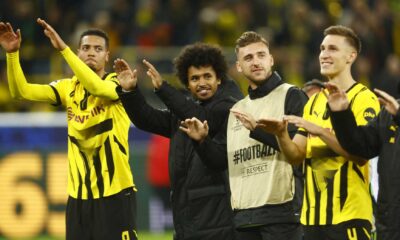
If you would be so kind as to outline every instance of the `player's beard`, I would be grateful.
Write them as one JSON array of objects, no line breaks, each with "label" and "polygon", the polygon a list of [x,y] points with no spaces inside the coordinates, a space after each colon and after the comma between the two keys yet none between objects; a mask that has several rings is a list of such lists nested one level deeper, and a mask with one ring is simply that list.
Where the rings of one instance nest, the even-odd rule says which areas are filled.
[{"label": "player's beard", "polygon": [[260,77],[254,76],[252,74],[244,75],[255,85],[260,86],[264,84],[269,78],[270,76],[271,78],[272,72],[270,72],[268,73],[267,74]]}]

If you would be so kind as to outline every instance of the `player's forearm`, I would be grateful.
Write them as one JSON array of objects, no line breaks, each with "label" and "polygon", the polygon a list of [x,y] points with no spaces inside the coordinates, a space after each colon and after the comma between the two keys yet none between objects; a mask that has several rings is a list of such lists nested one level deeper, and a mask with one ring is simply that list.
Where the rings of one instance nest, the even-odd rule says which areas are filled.
[{"label": "player's forearm", "polygon": [[382,119],[384,111],[379,115],[380,117],[374,119],[366,126],[357,126],[356,120],[354,115],[350,109],[346,109],[348,110],[337,112],[331,112],[331,122],[337,138],[339,143],[344,149],[350,153],[364,158],[369,159],[378,155],[380,150],[381,144],[381,138],[379,132],[379,123]]},{"label": "player's forearm", "polygon": [[286,131],[282,134],[277,136],[277,139],[279,147],[281,151],[285,156],[289,163],[293,165],[298,165],[300,164],[304,161],[305,157],[305,151],[302,150],[290,137],[287,131]]},{"label": "player's forearm", "polygon": [[226,170],[228,166],[228,162],[226,148],[226,144],[217,143],[210,138],[206,137],[203,142],[195,144],[195,149],[201,160],[208,168],[220,171]]},{"label": "player's forearm", "polygon": [[268,133],[259,128],[256,128],[252,131],[250,131],[249,137],[261,142],[266,145],[270,146],[274,149],[280,151],[280,149],[276,138],[275,135]]},{"label": "player's forearm", "polygon": [[[368,161],[364,159],[353,155],[352,155],[342,148],[337,139],[336,136],[327,129],[324,129],[319,136],[322,141],[326,143],[329,148],[330,148],[336,153],[344,157],[349,160],[354,162],[359,165],[363,165]],[[314,156],[317,157],[319,156]]]},{"label": "player's forearm", "polygon": [[133,124],[138,128],[145,131],[164,136],[165,137],[170,138],[172,134],[171,124],[172,116],[170,112],[166,110],[156,109],[149,105],[141,92],[139,87],[137,87],[133,90],[129,92],[123,92],[121,86],[118,86],[116,90],[124,107],[125,111]]},{"label": "player's forearm", "polygon": [[[334,134],[331,133],[329,129],[321,128],[322,130],[318,135],[319,138],[332,150],[336,153],[344,157],[348,157],[349,154],[341,147]],[[321,157],[319,156],[314,156],[313,154],[313,157]]]},{"label": "player's forearm", "polygon": [[110,81],[104,81],[91,69],[74,53],[72,51],[69,47],[67,47],[61,51],[61,53],[72,70],[76,76],[83,85],[91,94],[95,96],[107,98],[113,100],[118,99],[118,95],[115,90],[116,86],[114,82]]},{"label": "player's forearm", "polygon": [[19,79],[20,85],[26,84],[26,79],[21,68],[19,60],[19,51],[15,51],[17,52],[8,53],[6,54],[7,60],[7,72],[8,82],[10,93],[13,98],[20,99],[22,98],[18,88],[17,81],[17,79]]},{"label": "player's forearm", "polygon": [[54,103],[56,102],[55,96],[53,91],[49,85],[32,84],[28,83],[22,70],[19,60],[19,51],[11,53],[7,53],[7,73],[9,85],[9,89],[12,97],[18,99],[23,99],[35,101],[40,101]]}]

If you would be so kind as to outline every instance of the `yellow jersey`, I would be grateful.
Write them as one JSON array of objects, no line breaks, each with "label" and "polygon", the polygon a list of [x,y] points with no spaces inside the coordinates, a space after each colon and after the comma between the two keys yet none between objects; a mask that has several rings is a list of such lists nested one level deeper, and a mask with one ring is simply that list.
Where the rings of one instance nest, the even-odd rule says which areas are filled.
[{"label": "yellow jersey", "polygon": [[[114,101],[109,99],[92,96],[83,86],[75,76],[73,78],[60,80],[51,83],[59,103],[65,106],[67,110],[68,134],[68,157],[69,163],[68,192],[70,196],[80,199],[89,199],[109,196],[117,193],[126,188],[134,186],[133,179],[129,163],[128,133],[130,126],[130,121],[120,101]],[[115,72],[107,75],[103,81],[114,81],[117,88],[118,83]]]},{"label": "yellow jersey", "polygon": [[[308,134],[307,137],[307,147],[305,165],[305,181],[301,222],[304,225],[326,225],[337,224],[354,219],[364,219],[372,222],[372,205],[369,187],[370,182],[369,175],[369,165],[367,164],[360,166],[337,154],[332,150],[318,137]],[[379,102],[375,94],[362,84],[356,83],[347,91],[347,95],[351,109],[359,125],[365,125],[370,120],[376,116],[379,111]],[[326,97],[323,93],[317,93],[310,98],[304,109],[303,118],[323,128],[332,129]],[[303,129],[299,129],[299,132],[306,131]]]},{"label": "yellow jersey", "polygon": [[69,163],[68,192],[70,196],[79,199],[94,199],[109,196],[117,193],[126,188],[135,187],[129,163],[128,135],[130,126],[130,121],[115,90],[119,83],[115,73],[109,74],[102,79],[84,63],[67,47],[61,52],[76,76],[71,78],[54,81],[48,85],[27,83],[19,61],[19,52],[7,53],[7,73],[11,95],[15,98],[37,101],[47,102],[57,105],[62,105],[67,109],[68,132],[68,159]]}]

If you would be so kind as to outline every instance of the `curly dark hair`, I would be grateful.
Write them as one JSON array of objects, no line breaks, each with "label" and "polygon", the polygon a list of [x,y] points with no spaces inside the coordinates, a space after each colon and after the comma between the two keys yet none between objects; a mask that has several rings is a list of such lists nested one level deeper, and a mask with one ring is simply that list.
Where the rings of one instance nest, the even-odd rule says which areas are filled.
[{"label": "curly dark hair", "polygon": [[181,82],[186,86],[188,85],[188,69],[192,66],[198,68],[200,67],[211,66],[215,72],[217,77],[223,82],[227,79],[227,71],[228,67],[224,56],[220,47],[219,47],[204,43],[196,43],[187,46],[182,50],[178,57],[174,58],[174,65],[176,70],[176,74]]}]

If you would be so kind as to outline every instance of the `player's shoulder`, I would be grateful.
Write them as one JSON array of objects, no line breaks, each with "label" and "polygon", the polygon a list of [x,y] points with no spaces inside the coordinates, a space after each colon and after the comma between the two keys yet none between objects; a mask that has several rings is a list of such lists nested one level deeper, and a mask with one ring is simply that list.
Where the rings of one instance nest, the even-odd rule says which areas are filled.
[{"label": "player's shoulder", "polygon": [[67,84],[78,80],[77,79],[75,76],[71,78],[64,78],[55,80],[49,83],[49,85],[53,86],[54,87],[60,84]]},{"label": "player's shoulder", "polygon": [[119,84],[119,80],[118,82],[117,74],[114,72],[110,72],[112,73],[106,73],[106,75],[102,78],[105,80],[115,82],[118,86]]},{"label": "player's shoulder", "polygon": [[246,95],[245,97],[239,100],[234,104],[232,108],[237,107],[244,106],[251,100],[249,96],[250,95]]},{"label": "player's shoulder", "polygon": [[372,97],[376,98],[376,96],[373,91],[372,91],[366,86],[361,83],[355,83],[347,92],[347,93],[349,96],[360,97]]},{"label": "player's shoulder", "polygon": [[307,100],[304,108],[307,109],[311,109],[318,105],[320,105],[320,103],[324,105],[326,104],[326,99],[323,94],[322,92],[318,92],[312,95],[312,96],[307,99],[309,100]]},{"label": "player's shoulder", "polygon": [[[361,114],[360,117],[367,122],[371,120],[376,117],[380,109],[380,106],[379,101],[377,97],[373,91],[372,91],[364,85],[360,83],[358,83],[355,89],[352,97],[350,101],[350,104],[352,109],[355,114]],[[358,120],[359,120],[357,116],[356,118]]]},{"label": "player's shoulder", "polygon": [[286,97],[286,100],[292,102],[300,102],[304,105],[306,104],[309,99],[309,98],[303,90],[296,86],[292,85],[288,88],[288,89]]},{"label": "player's shoulder", "polygon": [[379,102],[378,98],[374,92],[364,85],[360,83],[357,83],[353,88],[348,91],[349,99],[351,103],[364,105],[365,104],[373,104],[377,106],[379,109]]},{"label": "player's shoulder", "polygon": [[109,72],[111,73],[106,73],[104,78],[107,80],[108,78],[108,80],[111,79],[117,79],[117,73],[113,72]]}]

